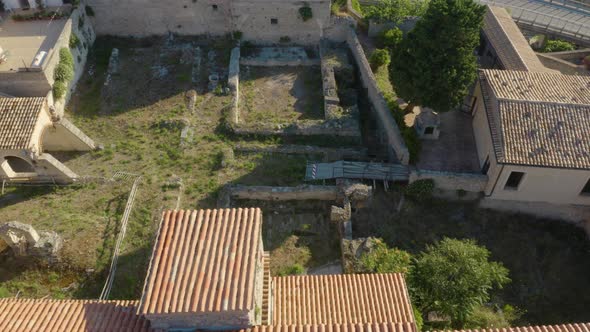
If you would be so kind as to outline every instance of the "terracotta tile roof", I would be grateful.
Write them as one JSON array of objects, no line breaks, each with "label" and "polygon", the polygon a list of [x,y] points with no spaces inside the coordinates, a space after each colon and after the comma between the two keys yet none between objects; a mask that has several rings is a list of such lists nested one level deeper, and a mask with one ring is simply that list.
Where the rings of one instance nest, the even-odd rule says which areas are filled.
[{"label": "terracotta tile roof", "polygon": [[138,313],[146,314],[205,312],[229,310],[254,310],[254,284],[256,260],[260,247],[262,216],[260,209],[231,209],[188,211],[168,211],[164,213],[153,252]]},{"label": "terracotta tile roof", "polygon": [[0,331],[5,332],[138,332],[156,332],[161,330],[151,329],[147,320],[135,314],[137,301],[108,301],[86,300],[60,300],[38,299],[0,299]]},{"label": "terracotta tile roof", "polygon": [[317,275],[278,277],[273,278],[273,325],[290,325],[295,324],[304,325],[381,323],[399,323],[414,322],[413,313],[404,279],[402,274],[348,274],[344,275]]},{"label": "terracotta tile roof", "polygon": [[508,70],[534,71],[543,72],[553,72],[553,70],[547,68],[542,64],[516,24],[508,12],[504,8],[487,5],[487,11],[484,17],[484,25],[483,29],[484,33],[494,49],[503,67]]},{"label": "terracotta tile roof", "polygon": [[29,148],[31,137],[46,98],[43,97],[30,97],[16,98],[0,97],[0,149],[24,149]]},{"label": "terracotta tile roof", "polygon": [[478,329],[455,331],[456,332],[590,332],[590,323],[576,323],[572,324],[551,325],[533,326],[513,327],[505,328]]},{"label": "terracotta tile roof", "polygon": [[531,101],[550,103],[590,105],[590,76],[566,75],[558,73],[538,73],[507,70],[483,70],[485,77],[497,99],[505,99]]},{"label": "terracotta tile roof", "polygon": [[250,329],[239,331],[242,332],[416,332],[417,329],[414,323],[407,322],[405,323],[393,323],[389,322],[387,323],[376,323],[354,324],[333,324],[325,325],[327,324],[307,325],[286,325],[264,326],[257,326]]},{"label": "terracotta tile roof", "polygon": [[494,70],[485,70],[480,73],[480,84],[489,96],[486,105],[497,162],[504,163],[537,166],[584,169],[590,169],[590,106],[590,77],[508,71]]}]

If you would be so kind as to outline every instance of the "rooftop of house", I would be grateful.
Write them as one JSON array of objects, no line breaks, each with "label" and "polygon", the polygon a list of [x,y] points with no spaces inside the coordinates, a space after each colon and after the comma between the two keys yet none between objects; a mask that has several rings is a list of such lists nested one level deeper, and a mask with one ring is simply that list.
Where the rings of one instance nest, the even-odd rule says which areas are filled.
[{"label": "rooftop of house", "polygon": [[540,73],[500,70],[482,70],[480,74],[480,82],[489,97],[486,104],[495,152],[498,162],[503,163],[536,166],[581,169],[590,169],[590,95],[590,77],[565,75],[552,73]]},{"label": "rooftop of house", "polygon": [[548,325],[534,326],[511,327],[507,328],[500,328],[478,329],[469,329],[457,331],[457,329],[451,332],[586,332],[590,331],[590,323],[576,323],[574,324]]},{"label": "rooftop of house", "polygon": [[347,325],[362,324],[397,323],[411,323],[415,321],[403,274],[393,274],[357,274],[335,275],[314,275],[279,277],[273,278],[273,325],[322,325],[343,324]]},{"label": "rooftop of house", "polygon": [[484,25],[483,29],[484,33],[496,52],[499,59],[503,67],[508,70],[534,71],[541,72],[553,72],[553,70],[546,68],[540,61],[524,36],[508,12],[504,8],[487,5],[488,9],[484,17]]},{"label": "rooftop of house", "polygon": [[[41,62],[41,66],[52,55],[55,45],[65,26],[67,20],[63,19],[45,20],[15,21],[8,16],[4,16],[0,21],[0,46],[2,53],[6,55],[6,61],[0,64],[0,72],[15,72],[29,68],[34,67],[34,61],[36,56],[45,52],[44,58]],[[26,11],[31,12],[32,10]]]},{"label": "rooftop of house", "polygon": [[38,122],[39,116],[46,102],[46,97],[24,97],[20,98],[0,97],[0,149],[8,150],[25,149],[29,148]]},{"label": "rooftop of house", "polygon": [[136,309],[137,301],[109,301],[87,300],[61,300],[39,299],[0,299],[0,331],[7,332],[67,331],[68,332],[161,332],[150,328],[149,321],[141,316],[136,315]]},{"label": "rooftop of house", "polygon": [[144,314],[189,313],[200,312],[246,310],[254,310],[254,283],[257,254],[260,250],[262,215],[260,209],[240,209],[229,209],[189,211],[168,211],[164,213],[156,243],[154,247],[138,312]]}]

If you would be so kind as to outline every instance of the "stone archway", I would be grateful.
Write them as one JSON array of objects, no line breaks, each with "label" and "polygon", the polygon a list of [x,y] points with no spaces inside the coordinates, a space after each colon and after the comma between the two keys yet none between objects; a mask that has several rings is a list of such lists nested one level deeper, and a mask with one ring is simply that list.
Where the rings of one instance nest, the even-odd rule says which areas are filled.
[{"label": "stone archway", "polygon": [[22,158],[13,156],[8,156],[4,157],[6,167],[7,165],[13,173],[36,173],[35,169],[29,162]]}]

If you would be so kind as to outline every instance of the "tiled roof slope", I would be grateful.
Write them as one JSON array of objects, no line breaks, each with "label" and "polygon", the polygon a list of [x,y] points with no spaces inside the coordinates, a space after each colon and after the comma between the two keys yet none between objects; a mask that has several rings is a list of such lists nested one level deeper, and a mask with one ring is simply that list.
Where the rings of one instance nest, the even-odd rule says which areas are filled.
[{"label": "tiled roof slope", "polygon": [[136,314],[136,301],[108,301],[86,300],[60,300],[38,299],[0,299],[0,331],[5,332],[156,332],[161,331],[149,328],[149,321]]},{"label": "tiled roof slope", "polygon": [[344,324],[327,324],[307,325],[286,325],[264,326],[256,326],[250,329],[239,331],[242,332],[416,332],[417,330],[415,324],[410,322],[402,323],[393,323],[390,322],[386,323]]},{"label": "tiled roof slope", "polygon": [[483,70],[484,75],[497,99],[505,99],[542,102],[547,103],[554,103],[584,105],[590,105],[590,76],[566,75],[558,73],[545,73],[527,72],[507,70]]},{"label": "tiled roof slope", "polygon": [[508,12],[503,8],[488,5],[486,13],[484,16],[484,25],[483,30],[487,38],[496,52],[500,61],[505,69],[510,70],[532,71],[543,72],[553,72],[542,64],[516,24]]},{"label": "tiled roof slope", "polygon": [[574,324],[548,325],[536,326],[513,327],[505,328],[476,329],[468,330],[454,331],[457,332],[590,332],[590,323],[576,323]]},{"label": "tiled roof slope", "polygon": [[273,325],[293,325],[352,324],[375,323],[399,323],[414,322],[413,313],[404,279],[402,274],[346,274],[344,275],[315,275],[280,277],[273,278]]},{"label": "tiled roof slope", "polygon": [[260,209],[231,209],[188,211],[170,211],[164,212],[157,240],[154,246],[151,260],[138,313],[145,314],[183,313],[231,310],[254,310],[254,285],[256,258],[261,236],[262,215]]},{"label": "tiled roof slope", "polygon": [[31,138],[45,99],[44,97],[30,97],[16,98],[0,97],[0,149],[24,149],[29,148]]},{"label": "tiled roof slope", "polygon": [[574,76],[554,74],[493,70],[485,70],[480,73],[480,80],[483,89],[489,90],[491,95],[489,105],[486,109],[492,132],[492,138],[498,162],[523,165],[583,169],[590,169],[590,106],[590,77]]}]

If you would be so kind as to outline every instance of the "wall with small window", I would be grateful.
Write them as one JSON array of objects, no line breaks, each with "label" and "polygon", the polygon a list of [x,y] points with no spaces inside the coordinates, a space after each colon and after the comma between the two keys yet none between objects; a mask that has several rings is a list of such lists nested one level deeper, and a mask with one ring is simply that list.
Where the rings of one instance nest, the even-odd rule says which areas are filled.
[{"label": "wall with small window", "polygon": [[494,185],[490,197],[497,199],[525,201],[547,202],[561,204],[590,205],[590,170],[581,170],[510,165],[498,165],[501,169],[500,175]]}]

